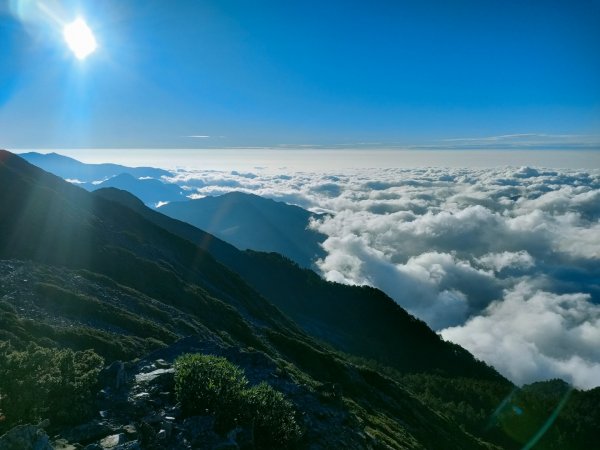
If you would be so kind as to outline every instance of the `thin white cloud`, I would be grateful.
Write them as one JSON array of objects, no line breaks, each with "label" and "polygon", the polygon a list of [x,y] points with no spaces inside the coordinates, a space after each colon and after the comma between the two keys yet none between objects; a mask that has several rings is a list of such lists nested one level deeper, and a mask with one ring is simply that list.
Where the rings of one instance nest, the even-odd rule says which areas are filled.
[{"label": "thin white cloud", "polygon": [[535,133],[516,133],[514,134],[510,134],[482,137],[474,137],[454,138],[442,139],[443,142],[469,142],[473,141],[478,142],[494,141],[513,140],[544,139],[588,139],[595,136],[591,135],[571,134],[557,134]]}]

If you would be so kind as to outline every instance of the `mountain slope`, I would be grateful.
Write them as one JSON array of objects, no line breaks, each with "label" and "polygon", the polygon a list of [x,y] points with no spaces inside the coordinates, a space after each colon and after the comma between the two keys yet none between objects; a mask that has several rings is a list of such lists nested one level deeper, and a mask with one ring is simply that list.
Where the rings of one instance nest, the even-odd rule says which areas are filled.
[{"label": "mountain slope", "polygon": [[215,197],[208,197],[182,202],[174,202],[160,207],[160,212],[173,218],[187,222],[220,238],[239,248],[281,253],[304,267],[310,267],[315,260],[324,256],[324,252],[319,244],[324,241],[325,236],[307,228],[311,218],[315,218],[319,216],[296,206],[250,194],[239,192],[233,192]]},{"label": "mountain slope", "polygon": [[[31,259],[40,262],[90,270],[110,276],[118,282],[122,281],[148,295],[164,298],[176,305],[197,313],[202,309],[218,318],[223,313],[222,309],[229,303],[243,313],[255,314],[254,320],[263,320],[272,326],[277,319],[291,324],[273,307],[242,282],[239,277],[214,260],[208,253],[148,222],[130,209],[93,195],[35,167],[7,152],[1,152],[0,208],[4,212],[0,221],[0,253],[5,258]],[[188,289],[185,283],[197,285],[201,289]],[[219,302],[208,301],[211,296],[220,298]]]},{"label": "mountain slope", "polygon": [[300,267],[280,255],[249,251],[243,252],[205,232],[185,223],[165,216],[146,207],[137,199],[126,192],[113,189],[97,190],[95,194],[128,206],[153,223],[200,246],[216,259],[233,270],[258,291],[311,334],[346,352],[374,360],[406,372],[435,371],[456,376],[469,376],[506,382],[499,374],[483,363],[476,360],[467,351],[456,345],[444,341],[423,323],[410,315],[382,292],[373,288],[349,286],[325,281],[312,271]]},{"label": "mountain slope", "polygon": [[[353,448],[359,448],[366,432],[371,438],[367,448],[429,448],[472,449],[488,447],[421,403],[394,381],[366,368],[353,365],[342,356],[313,340],[232,272],[199,247],[159,227],[125,206],[91,194],[35,167],[6,151],[0,152],[0,259],[29,260],[32,268],[17,261],[7,262],[0,287],[2,331],[21,346],[34,341],[41,345],[61,345],[78,348],[91,346],[109,357],[116,349],[102,347],[116,340],[131,354],[138,354],[148,347],[164,345],[184,333],[196,334],[235,347],[254,347],[280,363],[296,382],[315,388],[329,382],[338,383],[344,394],[339,407],[348,417],[335,426],[357,431],[349,434]],[[305,409],[307,423],[322,420]],[[156,319],[166,313],[173,317],[174,323]],[[337,432],[324,427],[320,432],[325,434]],[[143,313],[135,315],[138,308],[147,308]],[[18,302],[29,302],[26,309]]]}]

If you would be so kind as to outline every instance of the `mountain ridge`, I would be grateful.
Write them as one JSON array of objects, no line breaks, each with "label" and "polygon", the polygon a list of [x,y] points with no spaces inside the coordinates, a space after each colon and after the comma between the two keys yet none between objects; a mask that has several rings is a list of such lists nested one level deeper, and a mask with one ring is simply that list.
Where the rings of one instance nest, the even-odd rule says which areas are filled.
[{"label": "mountain ridge", "polygon": [[55,152],[47,153],[28,152],[18,154],[18,156],[35,165],[62,178],[76,180],[83,182],[91,183],[95,181],[101,181],[123,173],[128,173],[137,177],[150,177],[159,179],[163,176],[171,176],[170,172],[165,170],[151,167],[129,167],[117,164],[109,163],[93,164],[83,163],[73,158],[59,154]]},{"label": "mountain ridge", "polygon": [[310,220],[319,219],[321,215],[312,213],[297,206],[247,193],[234,191],[218,196],[211,196],[180,202],[171,202],[160,207],[160,212],[173,218],[187,222],[216,236],[234,245],[242,250],[250,249],[261,251],[281,253],[304,267],[311,268],[317,259],[324,257],[325,253],[320,244],[325,240],[326,236],[308,228]]}]

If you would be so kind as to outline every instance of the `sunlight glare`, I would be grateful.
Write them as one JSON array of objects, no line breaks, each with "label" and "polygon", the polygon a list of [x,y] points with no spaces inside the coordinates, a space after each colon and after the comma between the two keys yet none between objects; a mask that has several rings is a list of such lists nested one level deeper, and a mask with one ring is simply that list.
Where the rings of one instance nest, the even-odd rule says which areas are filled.
[{"label": "sunlight glare", "polygon": [[83,19],[79,18],[69,24],[65,25],[63,32],[64,39],[71,50],[79,60],[83,60],[97,49],[97,44],[94,36],[91,30]]}]

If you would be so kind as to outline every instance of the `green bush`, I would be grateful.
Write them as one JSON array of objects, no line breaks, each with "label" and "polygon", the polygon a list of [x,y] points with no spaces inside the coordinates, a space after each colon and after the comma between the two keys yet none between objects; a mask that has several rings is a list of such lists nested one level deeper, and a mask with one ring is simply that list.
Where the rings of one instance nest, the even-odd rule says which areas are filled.
[{"label": "green bush", "polygon": [[216,417],[217,425],[225,427],[230,426],[238,420],[241,409],[242,395],[248,383],[243,371],[238,367],[232,364],[226,358],[199,354],[187,354],[178,358],[175,362],[175,389],[177,397],[181,404],[184,414],[192,415],[197,414],[211,414]]},{"label": "green bush", "polygon": [[35,422],[48,417],[53,425],[64,424],[80,420],[92,413],[91,407],[98,374],[103,364],[102,358],[89,349],[82,352],[45,348],[31,344],[23,351],[14,351],[8,344],[4,343],[0,345],[0,416],[4,417],[0,424],[0,431],[20,423]]},{"label": "green bush", "polygon": [[264,382],[245,391],[244,395],[245,421],[253,425],[255,444],[257,448],[285,448],[298,440],[301,434],[300,428],[296,421],[294,408],[291,402],[280,392]]},{"label": "green bush", "polygon": [[181,403],[184,414],[191,415],[214,414],[217,430],[224,431],[237,424],[252,428],[256,448],[287,448],[299,439],[301,431],[296,421],[293,405],[284,395],[265,383],[249,388],[247,380],[242,370],[222,357],[197,354],[186,354],[175,360],[175,390],[178,399]]}]

